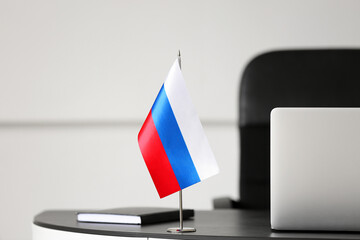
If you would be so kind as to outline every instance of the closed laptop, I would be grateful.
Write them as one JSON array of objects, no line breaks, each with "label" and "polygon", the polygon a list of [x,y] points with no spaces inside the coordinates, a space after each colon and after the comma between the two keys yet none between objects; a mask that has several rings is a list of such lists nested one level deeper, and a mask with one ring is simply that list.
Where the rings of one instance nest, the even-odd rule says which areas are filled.
[{"label": "closed laptop", "polygon": [[304,230],[327,231],[360,231],[360,108],[275,108],[271,114],[271,228],[278,230]]}]

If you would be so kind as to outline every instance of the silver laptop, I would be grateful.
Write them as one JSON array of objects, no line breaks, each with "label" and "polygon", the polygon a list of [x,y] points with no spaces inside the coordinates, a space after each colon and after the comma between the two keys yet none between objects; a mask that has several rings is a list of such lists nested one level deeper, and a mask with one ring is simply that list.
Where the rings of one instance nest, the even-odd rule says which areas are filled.
[{"label": "silver laptop", "polygon": [[271,114],[271,228],[278,230],[304,230],[335,231],[360,231],[360,108],[275,108]]}]

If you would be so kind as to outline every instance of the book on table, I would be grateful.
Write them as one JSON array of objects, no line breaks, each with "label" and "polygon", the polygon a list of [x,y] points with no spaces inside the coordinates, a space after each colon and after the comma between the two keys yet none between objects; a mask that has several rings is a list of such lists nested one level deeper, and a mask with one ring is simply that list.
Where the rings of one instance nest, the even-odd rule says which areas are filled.
[{"label": "book on table", "polygon": [[[169,208],[142,207],[129,207],[127,208],[116,208],[103,210],[87,211],[81,211],[77,212],[77,222],[102,223],[132,224],[139,225],[151,224],[155,223],[171,221],[175,221],[179,220],[179,209]],[[194,217],[194,209],[183,209],[183,219]]]}]

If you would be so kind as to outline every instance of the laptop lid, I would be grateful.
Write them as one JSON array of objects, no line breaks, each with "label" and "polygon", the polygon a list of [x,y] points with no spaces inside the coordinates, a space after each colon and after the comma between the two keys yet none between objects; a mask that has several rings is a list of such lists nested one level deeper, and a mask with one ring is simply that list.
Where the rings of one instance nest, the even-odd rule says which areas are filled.
[{"label": "laptop lid", "polygon": [[271,228],[278,230],[303,230],[360,231],[360,108],[275,108],[271,114],[271,222]]}]

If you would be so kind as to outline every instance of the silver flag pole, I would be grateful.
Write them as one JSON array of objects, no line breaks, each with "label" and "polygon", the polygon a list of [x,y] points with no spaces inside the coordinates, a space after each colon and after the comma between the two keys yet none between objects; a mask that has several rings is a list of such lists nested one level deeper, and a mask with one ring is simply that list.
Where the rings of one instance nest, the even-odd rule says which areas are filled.
[{"label": "silver flag pole", "polygon": [[179,193],[179,213],[180,227],[180,231],[183,231],[183,213],[182,198],[182,190],[180,190]]},{"label": "silver flag pole", "polygon": [[185,227],[183,227],[183,210],[182,203],[183,205],[182,196],[182,190],[180,190],[179,193],[179,215],[180,225],[179,227],[169,228],[168,227],[167,232],[176,233],[182,233],[191,232],[195,232],[196,230],[195,228]]},{"label": "silver flag pole", "polygon": [[[179,228],[168,228],[167,231],[169,232],[176,233],[191,232],[195,232],[196,230],[195,228],[183,227],[183,203],[182,194],[182,190],[180,190],[179,193],[179,218],[180,224]],[[180,68],[181,70],[181,60],[180,49],[178,55],[178,60]]]}]

